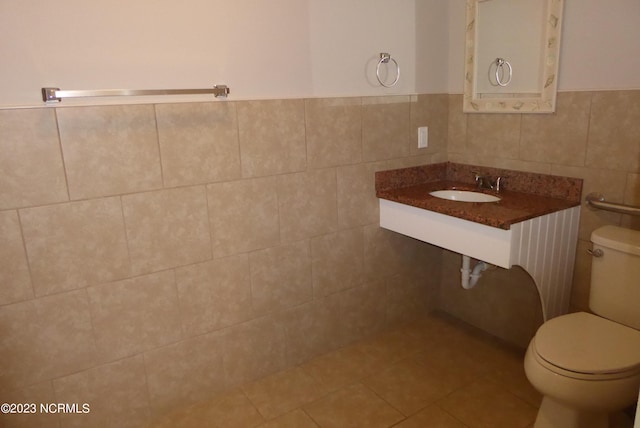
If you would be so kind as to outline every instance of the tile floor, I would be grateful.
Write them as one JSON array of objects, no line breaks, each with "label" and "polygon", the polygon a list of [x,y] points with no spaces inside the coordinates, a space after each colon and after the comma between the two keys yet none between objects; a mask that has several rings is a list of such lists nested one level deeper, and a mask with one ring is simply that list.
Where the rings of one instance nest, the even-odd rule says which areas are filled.
[{"label": "tile floor", "polygon": [[383,332],[376,336],[315,358],[299,366],[268,376],[224,396],[192,406],[154,421],[148,428],[273,427],[309,428],[356,427],[370,428],[383,427],[413,428],[420,427],[463,428],[525,428],[532,427],[541,398],[527,381],[522,367],[523,351],[514,349],[483,333],[442,314],[433,314],[408,325]]},{"label": "tile floor", "polygon": [[[407,325],[386,331],[374,337],[317,357],[303,364],[266,377],[225,395],[178,411],[155,421],[146,428],[381,428],[385,427],[406,428],[529,428],[533,426],[541,398],[526,379],[522,363],[525,351],[515,349],[480,331],[443,314],[432,314]],[[625,416],[615,427],[630,427],[633,423]]]}]

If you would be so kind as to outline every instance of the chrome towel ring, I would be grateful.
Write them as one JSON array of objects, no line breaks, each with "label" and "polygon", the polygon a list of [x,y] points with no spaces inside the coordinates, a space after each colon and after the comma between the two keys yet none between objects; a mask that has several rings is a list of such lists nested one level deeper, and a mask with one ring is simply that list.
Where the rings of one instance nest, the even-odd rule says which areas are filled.
[{"label": "chrome towel ring", "polygon": [[[502,58],[496,58],[495,62],[496,68],[495,75],[496,81],[498,85],[504,87],[508,85],[511,81],[513,72],[511,64],[507,61]],[[505,74],[504,67],[506,66],[508,69],[508,78],[503,81]]]},{"label": "chrome towel ring", "polygon": [[[380,53],[380,59],[377,65],[376,70],[376,75],[379,82],[382,86],[389,88],[394,86],[398,83],[400,76],[400,68],[396,60],[391,57],[389,53]],[[391,61],[394,63],[396,68],[396,76],[393,82],[389,84],[387,84],[381,79],[380,74],[380,68],[382,64],[387,64]]]}]

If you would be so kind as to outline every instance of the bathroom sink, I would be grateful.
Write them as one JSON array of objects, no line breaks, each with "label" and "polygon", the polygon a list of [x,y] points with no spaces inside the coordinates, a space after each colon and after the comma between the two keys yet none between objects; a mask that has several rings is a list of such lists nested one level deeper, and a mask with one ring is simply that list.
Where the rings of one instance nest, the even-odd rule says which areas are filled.
[{"label": "bathroom sink", "polygon": [[471,191],[455,190],[439,190],[437,191],[430,192],[430,195],[440,198],[454,201],[469,202],[495,202],[500,200],[501,198],[491,195],[483,193]]}]

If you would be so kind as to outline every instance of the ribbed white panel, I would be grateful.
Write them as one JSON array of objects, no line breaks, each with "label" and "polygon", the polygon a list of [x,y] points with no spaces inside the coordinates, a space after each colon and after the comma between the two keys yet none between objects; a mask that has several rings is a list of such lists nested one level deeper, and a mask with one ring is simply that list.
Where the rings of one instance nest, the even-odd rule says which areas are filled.
[{"label": "ribbed white panel", "polygon": [[531,275],[539,291],[542,302],[543,313],[545,320],[567,313],[569,305],[575,258],[580,206],[539,217],[512,226],[511,265],[520,265]]}]

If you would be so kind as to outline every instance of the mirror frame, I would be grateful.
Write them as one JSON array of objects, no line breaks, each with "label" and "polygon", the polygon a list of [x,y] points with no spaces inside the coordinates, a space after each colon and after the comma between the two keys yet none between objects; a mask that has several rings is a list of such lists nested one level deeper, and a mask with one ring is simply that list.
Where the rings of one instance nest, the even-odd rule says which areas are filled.
[{"label": "mirror frame", "polygon": [[539,0],[547,3],[547,17],[544,23],[546,26],[542,49],[544,59],[541,80],[545,84],[539,96],[526,97],[511,95],[482,98],[476,97],[476,75],[477,65],[475,61],[476,49],[477,19],[478,3],[489,0],[466,0],[466,37],[463,112],[470,113],[555,113],[561,36],[562,18],[564,0]]}]

